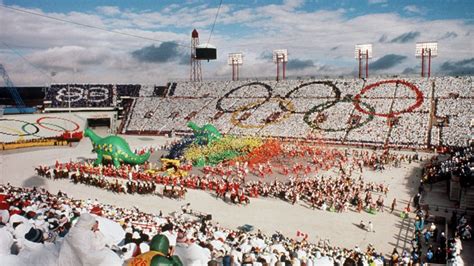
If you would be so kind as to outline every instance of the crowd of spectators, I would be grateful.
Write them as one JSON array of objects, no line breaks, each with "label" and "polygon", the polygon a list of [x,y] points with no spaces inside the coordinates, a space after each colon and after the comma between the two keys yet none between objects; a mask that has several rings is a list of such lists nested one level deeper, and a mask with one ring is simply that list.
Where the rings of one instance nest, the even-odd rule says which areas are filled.
[{"label": "crowd of spectators", "polygon": [[410,249],[408,250],[404,250],[400,256],[395,248],[392,257],[397,257],[397,262],[409,265],[416,265],[424,263],[435,263],[444,264],[449,261],[451,265],[458,265],[462,260],[460,256],[462,249],[461,239],[457,236],[448,239],[448,237],[441,226],[441,230],[433,223],[426,223],[427,213],[419,207],[415,211],[414,231]]},{"label": "crowd of spectators", "polygon": [[458,237],[462,240],[468,240],[472,238],[473,229],[472,228],[469,224],[465,214],[458,215],[457,212],[454,211],[451,218],[451,227],[455,233],[455,236],[460,236]]},{"label": "crowd of spectators", "polygon": [[119,84],[115,85],[118,97],[139,97],[141,86],[140,84]]},{"label": "crowd of spectators", "polygon": [[[391,145],[406,148],[426,148],[429,143],[436,145],[464,146],[472,132],[470,128],[470,109],[473,99],[470,92],[471,84],[466,78],[445,77],[431,80],[418,78],[402,79],[416,86],[415,91],[406,85],[394,82],[380,85],[363,93],[361,97],[361,108],[370,112],[369,107],[379,114],[400,113],[393,116],[397,118],[396,123],[390,124],[387,117],[376,115],[372,117],[354,108],[353,98],[367,85],[385,81],[381,79],[360,80],[356,79],[332,79],[327,85],[324,81],[312,80],[261,81],[253,80],[231,82],[227,81],[216,81],[196,83],[190,82],[177,82],[173,95],[163,99],[145,97],[138,98],[123,132],[172,132],[189,131],[185,125],[190,119],[198,124],[212,123],[223,133],[229,134],[304,138],[312,129],[321,129],[321,138],[331,141],[353,144]],[[448,117],[449,123],[442,128],[433,127],[431,135],[429,126],[432,100],[435,100],[435,116],[440,117]],[[410,106],[416,103],[416,91],[422,92],[421,105],[411,110]],[[276,123],[269,123],[268,117],[277,117]],[[354,116],[359,120],[353,124],[349,122]],[[319,116],[324,116],[317,122],[313,121]],[[454,98],[453,94],[462,96]],[[440,141],[434,141],[440,136]]]},{"label": "crowd of spectators", "polygon": [[472,107],[474,99],[474,90],[471,76],[465,77],[437,77],[434,79],[435,85],[435,96],[437,100],[436,111],[436,115],[439,117],[445,117],[448,119],[448,123],[441,128],[441,136],[440,143],[447,146],[465,146],[469,140],[469,136],[472,136],[474,132],[472,131],[471,122],[473,118],[472,113]]},{"label": "crowd of spectators", "polygon": [[466,146],[470,140],[469,136],[473,136],[474,131],[471,127],[471,120],[473,119],[472,110],[474,99],[472,98],[449,98],[443,99],[439,98],[436,108],[437,116],[447,118],[447,124],[441,128],[441,143],[447,146]]},{"label": "crowd of spectators", "polygon": [[113,84],[54,84],[47,88],[45,99],[47,101],[51,101],[51,108],[68,108],[69,106],[72,108],[84,108],[88,107],[92,108],[101,107],[113,107]]},{"label": "crowd of spectators", "polygon": [[[341,248],[331,245],[329,240],[322,240],[317,243],[309,243],[306,236],[289,238],[278,232],[270,236],[258,231],[231,230],[224,228],[208,219],[202,214],[194,213],[188,204],[182,212],[169,215],[144,213],[136,209],[127,209],[101,203],[96,200],[75,200],[60,192],[56,195],[42,189],[13,187],[8,185],[0,185],[1,218],[0,223],[1,262],[10,265],[103,265],[121,265],[125,261],[149,251],[152,237],[159,234],[165,235],[169,241],[171,253],[178,256],[184,265],[207,265],[213,263],[224,265],[327,265],[331,264],[366,265],[370,264],[383,265],[386,258],[371,245],[362,251],[357,245],[354,249]],[[124,230],[110,230],[115,224],[119,225]]]},{"label": "crowd of spectators", "polygon": [[226,93],[227,90],[230,89],[230,83],[233,86],[237,85],[232,82],[228,81],[204,81],[199,83],[188,81],[183,81],[181,82],[176,82],[176,86],[173,91],[173,95],[169,96],[175,97],[179,97],[188,98],[186,97],[195,98],[208,98],[206,97],[216,98]]},{"label": "crowd of spectators", "polygon": [[125,97],[140,97],[141,84],[60,84],[53,84],[47,88],[44,100],[51,101],[50,108],[69,108],[69,104],[71,108],[87,108],[110,107],[115,107],[117,104],[117,99]]},{"label": "crowd of spectators", "polygon": [[[451,220],[446,223],[452,229],[450,234],[444,231],[445,227],[444,223],[435,224],[434,216],[429,215],[428,209],[424,208],[420,201],[425,192],[424,188],[426,181],[422,179],[418,188],[418,192],[413,198],[415,218],[413,225],[413,237],[411,241],[411,246],[409,250],[404,250],[401,256],[395,248],[392,255],[392,262],[404,263],[404,265],[416,265],[426,263],[432,263],[452,265],[463,265],[463,261],[460,254],[463,250],[462,240],[467,240],[471,238],[472,230],[466,218],[466,214],[459,215],[455,209],[452,214]],[[403,212],[407,213],[410,212],[410,203]]]},{"label": "crowd of spectators", "polygon": [[129,131],[161,132],[159,131],[184,131],[189,130],[186,125],[189,120],[192,120],[192,111],[188,112],[190,110],[199,110],[205,106],[210,100],[208,99],[186,99],[184,103],[183,100],[174,98],[150,97],[142,97],[136,99],[125,128]]},{"label": "crowd of spectators", "polygon": [[435,91],[435,97],[440,98],[453,97],[451,96],[462,98],[470,98],[474,97],[473,83],[472,76],[467,76],[451,77],[445,76],[447,77],[439,77],[433,78],[436,86]]},{"label": "crowd of spectators", "polygon": [[466,187],[470,186],[474,184],[474,146],[467,146],[469,147],[458,148],[451,151],[447,158],[442,158],[436,157],[432,158],[430,163],[425,167],[424,171],[424,179],[426,182],[433,183],[442,180],[450,180],[453,175],[459,177],[459,181],[462,187]]}]

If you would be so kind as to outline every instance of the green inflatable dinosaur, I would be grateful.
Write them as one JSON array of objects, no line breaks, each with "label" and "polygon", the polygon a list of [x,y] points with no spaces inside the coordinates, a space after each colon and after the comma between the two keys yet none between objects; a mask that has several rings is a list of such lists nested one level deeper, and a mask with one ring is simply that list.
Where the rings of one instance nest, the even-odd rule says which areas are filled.
[{"label": "green inflatable dinosaur", "polygon": [[111,135],[104,138],[99,136],[89,128],[86,128],[84,132],[84,136],[90,138],[95,152],[97,153],[97,158],[94,164],[97,165],[102,164],[103,159],[107,159],[111,160],[116,168],[119,168],[122,162],[130,164],[142,164],[148,160],[150,156],[150,151],[142,155],[137,155],[132,152],[127,142],[122,138],[118,136]]},{"label": "green inflatable dinosaur", "polygon": [[211,124],[207,124],[201,127],[197,126],[198,125],[193,122],[188,122],[187,126],[192,129],[196,140],[195,142],[200,145],[206,145],[211,143],[214,141],[219,140],[222,136],[220,132],[212,125]]}]

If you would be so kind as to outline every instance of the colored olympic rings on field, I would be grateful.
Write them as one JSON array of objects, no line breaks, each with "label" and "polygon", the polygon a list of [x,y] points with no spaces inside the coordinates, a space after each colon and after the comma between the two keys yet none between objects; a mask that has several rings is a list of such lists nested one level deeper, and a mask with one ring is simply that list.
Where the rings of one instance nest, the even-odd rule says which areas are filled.
[{"label": "colored olympic rings on field", "polygon": [[[331,81],[313,81],[305,83],[299,85],[288,92],[284,97],[284,99],[295,99],[290,96],[297,91],[307,86],[309,86],[315,84],[320,84],[325,86],[326,87],[330,87],[332,91],[333,95],[330,99],[335,99],[332,101],[339,101],[341,96],[341,92],[337,86]],[[280,108],[285,111],[290,111],[291,113],[300,114],[304,114],[308,112],[309,111],[300,111],[292,110],[294,111],[287,110],[286,106],[280,104]]]},{"label": "colored olympic rings on field", "polygon": [[[1,118],[0,121],[10,121],[14,122],[23,123],[20,129],[11,128],[11,127],[0,126],[0,130],[2,128],[9,131],[0,131],[0,134],[23,138],[21,137],[31,136],[40,137],[37,135],[40,131],[40,127],[51,131],[60,132],[65,132],[70,131],[72,132],[77,130],[81,127],[77,123],[68,119],[57,117],[41,117],[35,123],[22,120],[6,118]],[[66,121],[74,125],[74,129],[68,129],[60,125],[52,123],[44,122],[45,119],[57,119]]]},{"label": "colored olympic rings on field", "polygon": [[[54,124],[50,123],[42,122],[42,125],[47,125],[56,127],[62,130],[61,132],[66,132],[69,131],[65,128],[59,125]],[[25,128],[29,125],[25,124],[22,126],[22,130],[25,132],[26,132]],[[35,137],[37,133],[33,134],[31,135],[35,135]]]},{"label": "colored olympic rings on field", "polygon": [[[71,120],[65,118],[57,117],[42,117],[38,119],[37,119],[36,123],[41,127],[52,131],[61,132],[69,131],[73,132],[79,129],[81,127],[77,123]],[[44,126],[45,125],[50,125],[52,124],[41,122],[46,119],[56,119],[66,121],[73,124],[76,127],[73,129],[65,129],[61,127],[64,130],[59,130]],[[55,126],[57,126],[56,124]]]},{"label": "colored olympic rings on field", "polygon": [[[310,119],[310,116],[314,113],[319,113],[333,107],[339,103],[350,102],[354,103],[355,100],[349,97],[346,97],[341,100],[337,100],[330,102],[326,102],[315,106],[307,112],[305,114],[303,118],[307,125],[313,129],[328,132],[332,132],[349,131],[363,126],[370,122],[374,118],[373,114],[369,113],[367,118],[363,122],[359,122],[354,125],[351,123],[346,123],[350,125],[345,127],[339,128],[325,128],[321,127],[318,123]],[[367,103],[360,103],[371,112],[375,112],[375,109]]]},{"label": "colored olympic rings on field", "polygon": [[19,136],[17,140],[15,141],[20,141],[24,140],[24,136],[21,136],[23,132],[17,129],[3,126],[0,126],[0,130],[1,129],[9,130],[18,134]]},{"label": "colored olympic rings on field", "polygon": [[[260,82],[252,82],[237,87],[233,89],[232,89],[224,95],[217,101],[216,105],[216,109],[225,113],[233,113],[239,110],[244,111],[258,108],[260,106],[266,102],[269,101],[272,96],[273,92],[273,90],[271,86],[267,84]],[[233,98],[229,96],[239,90],[248,86],[252,86],[253,85],[261,86],[266,89],[267,93],[268,94],[264,97],[257,97],[260,98],[264,98],[264,100],[263,101],[259,101],[258,104],[248,104],[244,106],[244,110],[240,107],[232,109],[222,107],[222,101],[225,99]]]},{"label": "colored olympic rings on field", "polygon": [[237,118],[242,112],[257,108],[267,102],[267,100],[262,100],[242,106],[237,110],[232,113],[231,119],[231,123],[235,126],[242,128],[248,129],[263,128],[272,124],[278,123],[288,118],[293,114],[290,112],[294,110],[294,106],[292,102],[286,99],[280,98],[271,98],[270,101],[275,100],[279,101],[280,108],[283,104],[287,107],[288,111],[283,110],[281,111],[287,113],[280,116],[276,119],[272,121],[261,123],[263,124],[255,124],[251,125],[243,123]]},{"label": "colored olympic rings on field", "polygon": [[[404,113],[410,112],[422,105],[424,98],[423,93],[413,84],[403,80],[386,80],[378,82],[369,85],[363,88],[360,93],[355,96],[354,101],[355,108],[360,112],[367,114],[371,114],[376,116],[385,117],[392,117],[400,115]],[[393,83],[396,85],[401,84],[407,87],[413,91],[416,95],[416,99],[414,104],[403,110],[399,111],[393,111],[389,113],[378,113],[375,111],[369,110],[362,108],[361,103],[361,96],[368,91],[378,87],[384,84],[390,84]]]},{"label": "colored olympic rings on field", "polygon": [[[14,134],[9,133],[1,131],[0,130],[0,134],[12,136],[21,137],[30,136],[34,135],[40,131],[39,127],[37,126],[33,123],[27,121],[15,119],[11,119],[1,118],[0,121],[13,121],[15,122],[24,123],[22,127],[23,132],[25,132],[25,134],[16,133]],[[34,128],[32,132],[27,131],[26,128],[26,127],[30,126]]]}]

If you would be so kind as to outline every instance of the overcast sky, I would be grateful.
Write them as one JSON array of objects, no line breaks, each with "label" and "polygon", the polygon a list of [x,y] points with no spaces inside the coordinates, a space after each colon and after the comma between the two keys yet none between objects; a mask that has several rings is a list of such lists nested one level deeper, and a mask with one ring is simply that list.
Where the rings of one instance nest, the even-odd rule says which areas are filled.
[{"label": "overcast sky", "polygon": [[[323,0],[291,0],[281,1],[259,0],[234,1],[224,0],[210,43],[218,47],[218,60],[202,63],[204,79],[230,79],[231,68],[227,64],[227,54],[233,52],[244,52],[244,65],[241,70],[241,77],[273,77],[276,68],[271,61],[271,50],[285,48],[289,51],[288,75],[350,75],[355,72],[354,45],[358,43],[372,43],[374,56],[371,62],[371,72],[377,74],[413,74],[419,72],[420,62],[415,57],[415,43],[423,41],[438,41],[439,56],[432,61],[432,72],[438,75],[474,74],[474,0],[438,0],[416,1],[394,0],[349,0],[345,1]],[[189,78],[190,35],[193,28],[199,30],[201,43],[208,41],[219,1],[202,1],[198,0],[178,1],[163,0],[159,1],[129,0],[116,1],[56,0],[14,1],[0,0],[0,63],[5,66],[13,82],[17,85],[45,85],[51,82],[60,83],[82,82],[87,83],[138,83],[163,84],[170,80]],[[131,37],[38,16],[30,12],[73,22],[144,37],[152,40]]]}]

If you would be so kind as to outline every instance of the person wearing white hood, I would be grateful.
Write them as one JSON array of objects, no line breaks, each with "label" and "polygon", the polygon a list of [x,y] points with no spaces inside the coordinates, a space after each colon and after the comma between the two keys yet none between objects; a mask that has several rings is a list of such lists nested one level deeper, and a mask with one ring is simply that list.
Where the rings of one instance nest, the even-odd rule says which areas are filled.
[{"label": "person wearing white hood", "polygon": [[59,255],[58,265],[67,266],[80,266],[84,265],[105,266],[121,265],[124,263],[117,254],[105,246],[105,242],[102,235],[98,230],[98,225],[96,219],[88,213],[83,213],[76,224],[66,236],[60,250]]},{"label": "person wearing white hood", "polygon": [[15,266],[25,265],[25,264],[21,259],[19,256],[11,254],[11,246],[13,245],[14,241],[13,236],[4,228],[0,228],[0,261],[2,265],[6,265]]},{"label": "person wearing white hood", "polygon": [[10,216],[8,210],[1,210],[0,208],[0,226],[7,224],[9,220]]},{"label": "person wearing white hood", "polygon": [[192,234],[183,232],[179,232],[178,234],[176,247],[175,250],[175,255],[179,256],[184,265],[190,266],[194,266],[207,265],[211,258],[210,253],[206,252],[204,248],[196,244],[192,239],[193,238]]},{"label": "person wearing white hood", "polygon": [[[57,261],[58,251],[56,245],[52,243],[44,243],[43,239],[43,231],[34,227],[27,225],[22,229],[23,224],[19,224],[15,229],[15,234],[18,240],[19,252],[18,256],[22,259],[25,265],[42,265],[46,266],[51,265],[56,265]],[[24,235],[23,232],[27,232]],[[28,229],[26,228],[31,227]]]}]

